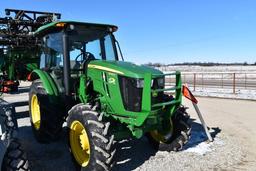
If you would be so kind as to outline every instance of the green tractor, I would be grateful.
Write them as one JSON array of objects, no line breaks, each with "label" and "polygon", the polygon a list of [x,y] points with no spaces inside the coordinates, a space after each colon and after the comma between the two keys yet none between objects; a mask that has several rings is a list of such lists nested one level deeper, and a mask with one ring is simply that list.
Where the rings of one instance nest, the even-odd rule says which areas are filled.
[{"label": "green tractor", "polygon": [[[65,22],[58,21],[46,25],[39,28],[34,34],[41,42],[40,69],[35,69],[30,76],[32,83],[29,95],[29,99],[30,117],[33,131],[37,140],[43,143],[48,143],[59,138],[62,130],[63,122],[67,122],[70,151],[79,170],[110,170],[115,162],[116,142],[131,137],[140,138],[145,134],[153,147],[158,149],[163,144],[168,144],[171,150],[180,150],[189,139],[190,133],[189,117],[181,103],[182,98],[181,77],[180,72],[165,74],[155,69],[144,66],[139,66],[132,63],[123,61],[122,53],[116,40],[113,34],[117,29],[117,26],[110,25],[75,22],[69,21]],[[165,88],[165,80],[167,76],[174,86]],[[170,90],[172,94],[168,93]]]}]

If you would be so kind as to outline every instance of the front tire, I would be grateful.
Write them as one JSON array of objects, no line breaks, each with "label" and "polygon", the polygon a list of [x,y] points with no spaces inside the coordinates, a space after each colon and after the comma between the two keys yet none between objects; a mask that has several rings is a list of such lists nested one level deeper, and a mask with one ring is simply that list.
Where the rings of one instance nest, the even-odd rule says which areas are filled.
[{"label": "front tire", "polygon": [[92,107],[89,105],[79,104],[70,109],[69,116],[67,120],[67,125],[69,129],[69,140],[70,150],[72,154],[74,160],[77,166],[78,170],[85,171],[106,171],[111,169],[113,165],[113,158],[115,154],[116,150],[114,146],[114,135],[111,135],[109,131],[110,123],[108,122],[104,122],[102,118],[103,114],[96,111],[96,107]]},{"label": "front tire", "polygon": [[60,134],[62,130],[62,125],[64,120],[59,112],[58,108],[49,102],[49,98],[47,93],[42,84],[41,80],[35,80],[32,84],[30,89],[29,96],[29,107],[30,119],[32,127],[32,129],[37,141],[41,143],[49,143],[49,142],[57,140],[60,136]]},{"label": "front tire", "polygon": [[[147,137],[149,142],[152,146],[154,149],[158,150],[177,151],[182,150],[183,146],[187,143],[190,138],[191,132],[191,127],[189,119],[190,118],[186,111],[187,110],[183,107],[179,107],[181,108],[178,108],[174,115],[171,119],[171,127],[170,137],[168,135],[163,135],[156,131],[152,131],[146,134]],[[169,138],[165,139],[165,137],[169,137]]]}]

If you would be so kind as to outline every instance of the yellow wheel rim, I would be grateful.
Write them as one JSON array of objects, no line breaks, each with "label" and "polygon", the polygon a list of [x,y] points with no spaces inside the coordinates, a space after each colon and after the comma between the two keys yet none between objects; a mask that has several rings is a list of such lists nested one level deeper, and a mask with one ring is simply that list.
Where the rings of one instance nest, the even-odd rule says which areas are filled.
[{"label": "yellow wheel rim", "polygon": [[168,141],[167,137],[171,137],[173,133],[173,124],[171,118],[170,120],[170,126],[169,131],[165,134],[163,134],[156,130],[152,131],[150,131],[150,134],[152,138],[158,142],[166,143]]},{"label": "yellow wheel rim", "polygon": [[79,164],[83,167],[87,166],[89,162],[90,156],[90,145],[88,136],[86,131],[83,125],[78,121],[73,121],[71,125],[69,135],[71,150],[74,157]]},{"label": "yellow wheel rim", "polygon": [[40,124],[41,118],[40,109],[39,102],[37,97],[38,96],[34,94],[32,97],[31,102],[31,112],[32,122],[36,130],[39,130],[40,128]]}]

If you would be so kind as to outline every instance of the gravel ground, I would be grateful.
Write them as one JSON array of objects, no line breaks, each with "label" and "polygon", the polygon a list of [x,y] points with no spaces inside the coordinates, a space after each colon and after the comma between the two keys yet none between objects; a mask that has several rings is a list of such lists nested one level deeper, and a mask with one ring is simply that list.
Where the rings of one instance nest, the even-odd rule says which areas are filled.
[{"label": "gravel ground", "polygon": [[202,142],[206,138],[202,132],[193,131],[192,137],[199,134],[203,134],[203,138],[198,141],[193,141],[188,144],[183,151],[179,152],[170,152],[170,153],[162,151],[158,152],[143,163],[143,164],[134,170],[144,170],[142,171],[151,170],[167,170],[183,171],[187,171],[194,170],[192,171],[210,170],[231,170],[240,169],[240,163],[246,161],[246,152],[242,149],[240,144],[235,144],[233,138],[225,136],[226,135],[220,134],[218,135],[213,143],[209,143]]},{"label": "gravel ground", "polygon": [[[214,142],[208,144],[207,139],[191,105],[188,101],[185,101],[185,105],[190,107],[189,111],[192,119],[192,134],[191,139],[182,152],[176,152],[154,151],[144,137],[139,140],[125,140],[118,143],[117,164],[113,170],[118,171],[141,170],[139,171],[163,170],[167,171],[174,170],[191,170],[195,171],[208,170],[256,170],[256,153],[255,149],[256,145],[256,131],[253,129],[256,118],[256,103],[248,101],[229,100],[225,99],[199,98],[200,107],[207,123],[211,129],[211,133],[215,140]],[[62,137],[59,141],[49,144],[41,144],[37,143],[32,134],[29,121],[27,102],[22,103],[18,102],[28,100],[27,90],[29,85],[25,85],[21,90],[21,94],[4,95],[5,100],[12,102],[21,107],[16,108],[18,119],[18,124],[20,128],[19,134],[27,151],[31,166],[33,171],[49,171],[57,169],[61,171],[70,170],[74,170],[74,166],[71,159],[67,143],[66,131],[64,129]]]}]

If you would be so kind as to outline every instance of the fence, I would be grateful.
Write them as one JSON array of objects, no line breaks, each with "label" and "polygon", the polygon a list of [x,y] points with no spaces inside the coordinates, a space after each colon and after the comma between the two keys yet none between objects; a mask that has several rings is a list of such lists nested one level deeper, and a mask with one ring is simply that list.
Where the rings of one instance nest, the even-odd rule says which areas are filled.
[{"label": "fence", "polygon": [[[194,73],[190,72],[184,72],[180,75],[182,76],[182,81],[183,83],[187,83],[192,89],[194,92],[198,88],[202,88],[223,89],[231,89],[234,94],[239,90],[256,90],[256,73],[240,73],[220,72],[217,73],[213,72],[198,72]],[[167,85],[171,85],[172,80],[168,79],[167,78],[166,83]]]}]

